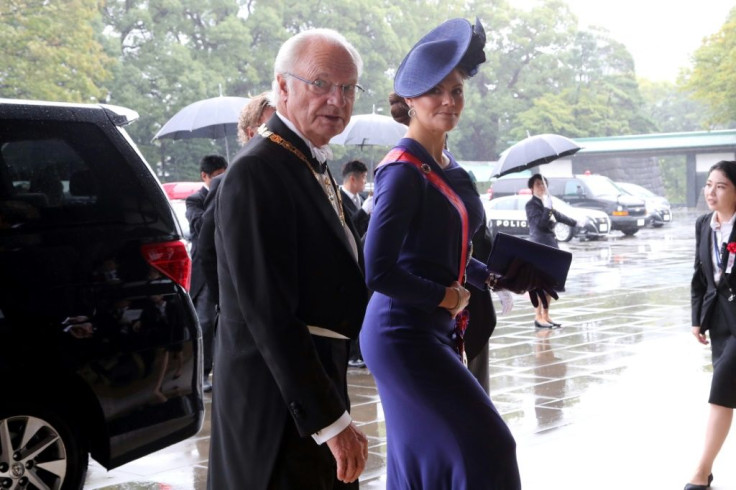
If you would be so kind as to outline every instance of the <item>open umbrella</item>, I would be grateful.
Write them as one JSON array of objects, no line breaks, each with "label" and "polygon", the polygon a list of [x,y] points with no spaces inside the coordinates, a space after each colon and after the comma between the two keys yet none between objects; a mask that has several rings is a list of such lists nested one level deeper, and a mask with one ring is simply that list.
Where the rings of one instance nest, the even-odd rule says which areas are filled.
[{"label": "open umbrella", "polygon": [[[404,136],[407,130],[407,126],[396,121],[390,117],[378,114],[375,113],[352,116],[350,121],[343,131],[330,140],[330,144],[349,145],[359,146],[362,150],[367,146],[382,146],[386,147],[393,146]],[[374,162],[371,157],[369,176],[372,180]]]},{"label": "open umbrella", "polygon": [[504,151],[497,163],[494,175],[499,177],[511,173],[518,172],[544,164],[549,163],[559,158],[572,155],[581,149],[578,145],[568,138],[555,134],[543,134],[528,137],[516,143]]},{"label": "open umbrella", "polygon": [[237,125],[241,110],[248,103],[250,99],[242,97],[219,96],[212,98],[201,100],[188,105],[179,111],[165,123],[152,139],[154,140],[164,138],[177,140],[181,139],[202,138],[216,139],[225,138],[226,153],[229,161],[229,150],[227,140],[227,136],[237,135]]},{"label": "open umbrella", "polygon": [[330,144],[365,146],[393,146],[400,139],[404,136],[407,130],[407,126],[397,122],[393,118],[378,114],[373,113],[367,114],[352,116],[350,121],[342,133],[338,134],[330,140]]}]

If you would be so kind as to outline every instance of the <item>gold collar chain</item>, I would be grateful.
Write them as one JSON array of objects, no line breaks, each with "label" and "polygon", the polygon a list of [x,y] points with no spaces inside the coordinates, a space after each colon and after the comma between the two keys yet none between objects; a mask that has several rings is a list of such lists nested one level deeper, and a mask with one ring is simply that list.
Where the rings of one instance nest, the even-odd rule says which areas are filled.
[{"label": "gold collar chain", "polygon": [[[327,165],[325,165],[326,170],[326,174],[318,174],[304,154],[292,144],[279,135],[270,130],[263,124],[258,129],[259,135],[284,148],[293,154],[303,162],[308,168],[316,179],[322,183],[325,189],[327,196],[331,203],[332,207],[336,209],[343,227],[346,226],[343,209],[341,195],[335,184]],[[334,205],[336,200],[337,206]]]}]

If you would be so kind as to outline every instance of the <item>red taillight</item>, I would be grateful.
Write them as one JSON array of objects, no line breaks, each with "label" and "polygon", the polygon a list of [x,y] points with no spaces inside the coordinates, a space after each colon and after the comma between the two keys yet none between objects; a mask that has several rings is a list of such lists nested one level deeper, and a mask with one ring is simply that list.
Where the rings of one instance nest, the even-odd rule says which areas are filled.
[{"label": "red taillight", "polygon": [[183,241],[171,241],[169,242],[145,244],[141,246],[141,251],[146,261],[153,267],[189,291],[190,287],[191,273],[191,261]]}]

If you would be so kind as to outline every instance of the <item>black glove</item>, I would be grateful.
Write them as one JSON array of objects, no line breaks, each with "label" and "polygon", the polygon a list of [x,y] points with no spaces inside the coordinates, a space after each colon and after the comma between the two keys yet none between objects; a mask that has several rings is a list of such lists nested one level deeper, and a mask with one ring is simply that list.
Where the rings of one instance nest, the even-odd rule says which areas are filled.
[{"label": "black glove", "polygon": [[517,294],[522,294],[528,291],[532,304],[537,307],[540,301],[546,309],[548,306],[546,294],[558,300],[558,296],[554,289],[554,280],[528,263],[517,258],[513,260],[504,276],[498,279],[496,287],[509,290]]}]

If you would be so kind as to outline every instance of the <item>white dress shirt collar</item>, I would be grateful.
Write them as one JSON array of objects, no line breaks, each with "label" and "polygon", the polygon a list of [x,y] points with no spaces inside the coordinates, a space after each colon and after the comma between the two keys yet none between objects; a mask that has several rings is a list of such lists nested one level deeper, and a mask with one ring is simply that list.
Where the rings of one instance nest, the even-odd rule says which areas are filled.
[{"label": "white dress shirt collar", "polygon": [[324,145],[320,147],[315,146],[314,144],[301,133],[291,121],[277,111],[276,114],[287,127],[303,140],[310,150],[313,158],[322,163],[333,158],[333,155],[329,145]]}]

